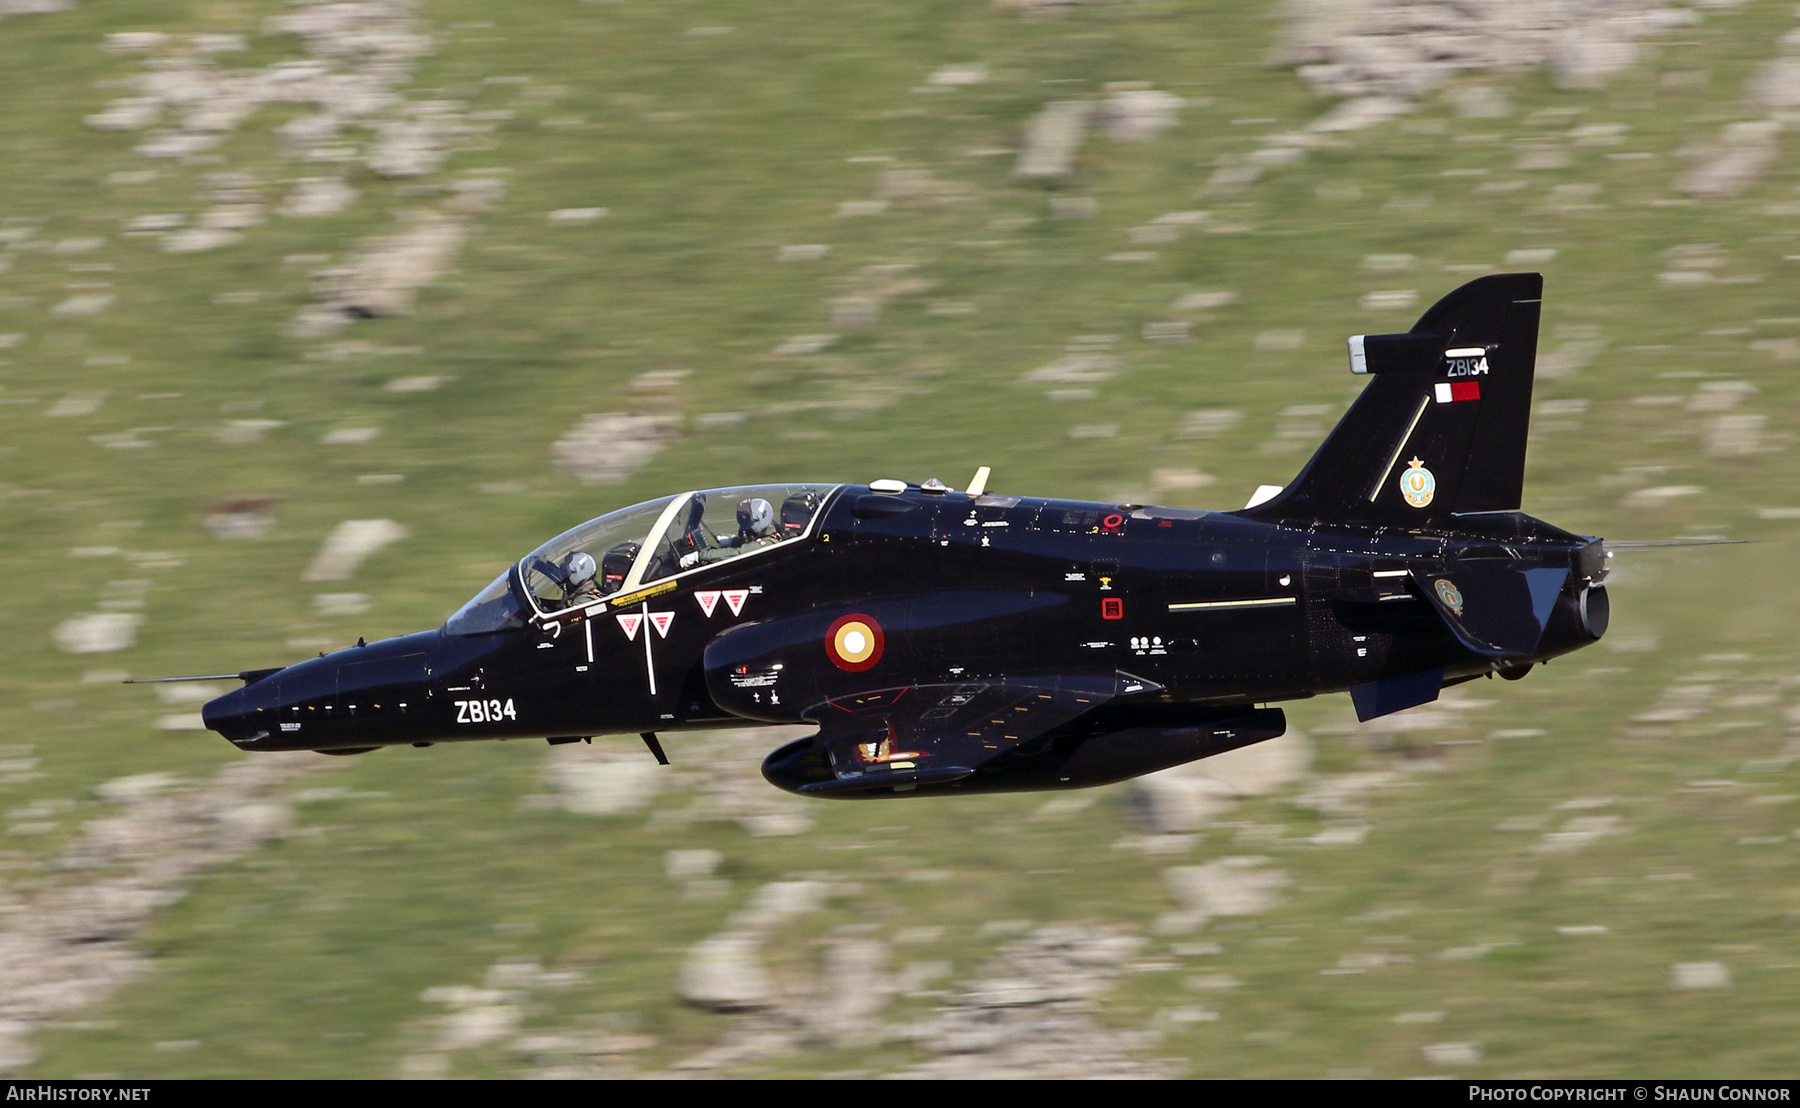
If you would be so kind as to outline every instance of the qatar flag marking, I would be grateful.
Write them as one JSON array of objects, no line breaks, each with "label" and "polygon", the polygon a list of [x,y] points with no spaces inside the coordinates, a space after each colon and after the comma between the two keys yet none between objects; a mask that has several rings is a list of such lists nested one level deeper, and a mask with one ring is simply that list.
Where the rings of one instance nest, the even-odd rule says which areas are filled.
[{"label": "qatar flag marking", "polygon": [[697,590],[692,594],[706,616],[710,618],[713,614],[720,596],[720,592],[716,590]]},{"label": "qatar flag marking", "polygon": [[657,631],[659,636],[666,638],[675,616],[674,611],[666,611],[662,612],[647,612],[649,619]]},{"label": "qatar flag marking", "polygon": [[733,615],[740,615],[749,593],[747,589],[722,590],[722,595]]},{"label": "qatar flag marking", "polygon": [[1441,382],[1434,385],[1436,403],[1448,403],[1480,400],[1480,386],[1478,382],[1471,380],[1450,382]]},{"label": "qatar flag marking", "polygon": [[643,621],[643,615],[639,613],[616,614],[617,621],[626,634],[629,641],[633,641]]}]

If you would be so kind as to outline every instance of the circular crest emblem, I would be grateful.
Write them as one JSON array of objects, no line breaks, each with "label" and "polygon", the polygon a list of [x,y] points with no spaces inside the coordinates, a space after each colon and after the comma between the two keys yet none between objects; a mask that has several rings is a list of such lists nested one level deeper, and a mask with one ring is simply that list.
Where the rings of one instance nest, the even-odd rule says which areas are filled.
[{"label": "circular crest emblem", "polygon": [[1434,583],[1435,591],[1442,602],[1456,615],[1460,616],[1463,612],[1464,601],[1459,589],[1447,579],[1440,579]]},{"label": "circular crest emblem", "polygon": [[851,613],[838,618],[829,626],[824,639],[824,647],[829,660],[840,669],[850,672],[861,672],[872,668],[881,658],[885,645],[885,636],[879,624],[873,617],[859,613]]},{"label": "circular crest emblem", "polygon": [[1423,509],[1431,504],[1435,493],[1435,479],[1432,473],[1424,467],[1420,459],[1415,457],[1409,461],[1409,468],[1400,476],[1400,488],[1406,503],[1415,508]]}]

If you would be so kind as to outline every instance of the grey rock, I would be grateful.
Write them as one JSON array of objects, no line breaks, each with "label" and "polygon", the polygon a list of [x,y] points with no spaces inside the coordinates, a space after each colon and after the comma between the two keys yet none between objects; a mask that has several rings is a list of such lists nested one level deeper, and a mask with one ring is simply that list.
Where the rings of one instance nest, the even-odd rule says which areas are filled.
[{"label": "grey rock", "polygon": [[1304,732],[1290,731],[1284,735],[1189,764],[1194,769],[1223,784],[1241,796],[1259,796],[1304,778],[1310,770],[1313,751],[1312,742]]},{"label": "grey rock", "polygon": [[1800,57],[1792,54],[1768,61],[1747,83],[1747,92],[1753,101],[1771,109],[1787,109],[1800,107]]},{"label": "grey rock", "polygon": [[885,972],[890,953],[888,945],[878,940],[846,937],[834,940],[828,948],[822,978],[826,994],[816,1008],[816,1026],[825,1031],[834,1042],[847,1043],[867,1038],[895,990],[894,984]]},{"label": "grey rock", "polygon": [[1105,1027],[1091,1016],[1092,1002],[1111,988],[1141,946],[1141,938],[1112,928],[1063,925],[1041,928],[1005,945],[968,986],[954,995],[938,1013],[906,1029],[906,1035],[933,1056],[899,1074],[913,1078],[1149,1078],[1170,1076],[1168,1065],[1139,1058],[1149,1040],[1138,1034]]},{"label": "grey rock", "polygon": [[58,648],[68,653],[84,654],[120,651],[135,645],[137,629],[143,621],[143,615],[135,612],[96,612],[70,617],[59,624],[51,635]]},{"label": "grey rock", "polygon": [[1069,175],[1094,106],[1090,101],[1070,100],[1051,102],[1027,123],[1019,155],[1013,171],[1014,176],[1030,179],[1051,180]]},{"label": "grey rock", "polygon": [[573,814],[593,816],[615,816],[637,811],[648,805],[663,783],[662,767],[649,758],[611,755],[575,743],[563,748],[555,748],[545,767],[545,776],[561,808]]},{"label": "grey rock", "polygon": [[1185,908],[1212,916],[1243,916],[1260,914],[1272,908],[1278,900],[1279,892],[1289,881],[1284,871],[1263,868],[1263,859],[1256,857],[1225,858],[1205,865],[1172,867],[1163,873],[1170,891]]},{"label": "grey rock", "polygon": [[1671,987],[1678,990],[1695,990],[1728,988],[1731,983],[1731,974],[1728,966],[1720,962],[1690,962],[1673,964],[1670,968],[1669,978]]},{"label": "grey rock", "polygon": [[386,546],[407,536],[407,528],[390,519],[373,520],[347,520],[338,525],[328,534],[319,551],[302,575],[303,580],[311,582],[348,580],[365,559]]},{"label": "grey rock", "polygon": [[115,814],[84,824],[80,837],[53,863],[53,878],[26,899],[0,892],[0,1032],[0,1072],[16,1072],[32,1061],[31,1035],[42,1023],[102,1000],[142,971],[143,962],[128,945],[156,912],[184,896],[192,880],[205,871],[284,832],[291,823],[291,809],[274,791],[297,775],[322,768],[327,759],[269,753],[229,765],[208,781],[186,785],[166,775],[142,775],[110,781],[96,791],[116,808]]},{"label": "grey rock", "polygon": [[1599,29],[1587,26],[1571,26],[1551,40],[1547,60],[1553,82],[1562,89],[1592,89],[1602,87],[1610,77],[1634,64],[1641,54],[1638,43],[1629,38],[1618,36],[1615,28],[1603,24]]},{"label": "grey rock", "polygon": [[84,117],[84,122],[92,129],[103,131],[125,131],[140,130],[155,123],[161,118],[163,110],[161,100],[149,97],[129,97],[114,100],[104,111]]},{"label": "grey rock", "polygon": [[553,461],[557,468],[587,483],[618,483],[625,480],[678,436],[682,425],[681,416],[638,414],[612,412],[585,416],[552,445]]},{"label": "grey rock", "polygon": [[1773,163],[1778,153],[1777,138],[1781,130],[1781,123],[1772,119],[1732,123],[1726,126],[1716,140],[1688,147],[1680,152],[1694,164],[1673,183],[1676,190],[1700,199],[1731,199],[1743,195]]},{"label": "grey rock", "polygon": [[732,917],[725,930],[693,946],[684,960],[678,980],[678,993],[690,1002],[719,1011],[747,1011],[772,1007],[778,1000],[775,985],[760,958],[760,943],[767,932],[798,916],[823,907],[829,887],[816,880],[792,880],[765,884],[754,893],[746,907]]},{"label": "grey rock", "polygon": [[1204,828],[1230,808],[1236,792],[1229,786],[1185,766],[1137,778],[1127,783],[1123,796],[1127,817],[1138,830],[1153,834],[1173,834],[1190,833]]},{"label": "grey rock", "polygon": [[162,237],[161,246],[162,252],[174,254],[197,253],[220,248],[241,241],[243,236],[239,231],[210,227],[191,227],[172,232]]},{"label": "grey rock", "polygon": [[0,18],[10,15],[46,14],[68,10],[75,7],[75,0],[0,0]]},{"label": "grey rock", "polygon": [[325,273],[320,285],[321,300],[332,309],[353,318],[392,316],[407,313],[417,292],[437,278],[451,264],[463,244],[467,232],[462,218],[428,209],[410,212],[401,231],[366,241],[346,265]]},{"label": "grey rock", "polygon": [[1769,417],[1760,414],[1718,415],[1704,434],[1704,453],[1711,457],[1738,457],[1752,455],[1763,450],[1762,434]]},{"label": "grey rock", "polygon": [[666,876],[673,880],[684,881],[712,877],[723,860],[723,855],[716,850],[702,848],[670,850],[666,852],[664,868]]},{"label": "grey rock", "polygon": [[1292,732],[1284,736],[1131,780],[1122,793],[1128,817],[1139,830],[1152,834],[1183,834],[1202,830],[1226,812],[1237,797],[1261,795],[1303,778],[1310,768],[1312,745],[1304,733]]},{"label": "grey rock", "polygon": [[[314,162],[360,160],[382,177],[415,178],[439,172],[452,144],[472,129],[462,104],[450,101],[408,101],[399,92],[411,79],[414,64],[432,48],[409,0],[336,0],[330,3],[299,3],[267,21],[266,30],[295,36],[305,56],[247,69],[225,68],[217,57],[245,48],[241,34],[208,34],[191,37],[192,53],[162,53],[172,40],[153,32],[127,32],[108,36],[108,49],[144,53],[143,69],[129,82],[135,95],[121,98],[86,121],[100,130],[140,130],[168,119],[134,149],[145,158],[188,159],[212,150],[266,105],[296,105],[310,109],[279,129],[287,156]],[[459,181],[441,211],[409,214],[397,233],[369,240],[344,264],[324,275],[314,304],[293,321],[288,332],[300,338],[323,338],[356,319],[405,313],[418,290],[432,281],[452,262],[466,236],[461,217],[491,206],[500,184],[491,180],[474,189]],[[229,244],[263,219],[260,199],[214,196],[218,205],[195,226],[164,237],[163,248],[172,253],[201,252]],[[281,208],[284,215],[329,215],[350,205],[357,193],[334,177],[303,179]],[[375,133],[365,157],[356,144],[364,130]]]},{"label": "grey rock", "polygon": [[[1316,92],[1327,95],[1408,102],[1418,100],[1463,73],[1545,67],[1561,88],[1592,88],[1637,60],[1641,40],[1686,24],[1694,17],[1683,9],[1629,0],[1510,0],[1506,3],[1465,4],[1456,0],[1291,0],[1288,36],[1277,60],[1293,66]],[[1349,130],[1381,116],[1361,108],[1333,122],[1331,130]],[[1480,117],[1501,112],[1490,99],[1466,113]]]},{"label": "grey rock", "polygon": [[1182,98],[1173,94],[1145,86],[1114,86],[1099,107],[1099,124],[1105,136],[1115,141],[1140,141],[1153,138],[1175,125]]}]

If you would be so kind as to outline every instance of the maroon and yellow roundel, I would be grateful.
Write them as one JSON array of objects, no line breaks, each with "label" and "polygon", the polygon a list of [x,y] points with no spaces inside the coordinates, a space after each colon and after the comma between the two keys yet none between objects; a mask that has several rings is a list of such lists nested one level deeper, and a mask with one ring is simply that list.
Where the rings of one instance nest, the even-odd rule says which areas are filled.
[{"label": "maroon and yellow roundel", "polygon": [[829,660],[840,669],[851,672],[861,672],[872,668],[881,658],[885,645],[885,637],[879,624],[873,617],[859,613],[851,613],[836,619],[828,629],[823,643]]}]

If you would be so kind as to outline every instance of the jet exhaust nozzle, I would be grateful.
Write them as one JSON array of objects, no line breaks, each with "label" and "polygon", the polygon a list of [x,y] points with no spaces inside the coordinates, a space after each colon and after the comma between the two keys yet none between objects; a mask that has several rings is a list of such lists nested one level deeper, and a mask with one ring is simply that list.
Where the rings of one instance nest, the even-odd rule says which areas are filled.
[{"label": "jet exhaust nozzle", "polygon": [[1583,589],[1578,599],[1578,614],[1581,630],[1594,640],[1598,640],[1606,634],[1610,620],[1610,603],[1605,586],[1596,584]]}]

